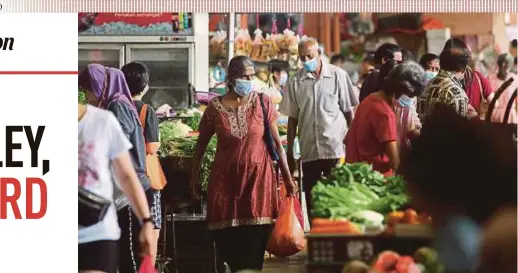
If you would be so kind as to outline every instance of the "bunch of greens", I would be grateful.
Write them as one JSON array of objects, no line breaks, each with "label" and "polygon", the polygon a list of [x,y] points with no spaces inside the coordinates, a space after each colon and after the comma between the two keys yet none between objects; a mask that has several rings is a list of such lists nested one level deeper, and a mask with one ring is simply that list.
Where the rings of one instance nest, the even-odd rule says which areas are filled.
[{"label": "bunch of greens", "polygon": [[196,112],[195,112],[192,117],[192,118],[188,120],[187,125],[193,129],[194,131],[198,131],[200,122],[202,117],[200,113]]},{"label": "bunch of greens", "polygon": [[329,177],[321,180],[317,184],[312,190],[312,213],[315,217],[330,218],[348,218],[355,213],[361,211],[373,211],[384,214],[394,211],[402,206],[407,204],[409,200],[405,192],[404,181],[399,177],[393,177],[385,179],[382,174],[373,170],[371,166],[363,163],[357,163],[353,164],[344,164],[333,169]]},{"label": "bunch of greens", "polygon": [[78,95],[78,102],[79,104],[83,104],[83,105],[87,104],[86,94],[84,90],[80,89],[79,88]]},{"label": "bunch of greens", "polygon": [[[183,124],[176,122],[170,122],[166,121],[161,123],[159,126],[161,147],[160,145],[159,154],[161,158],[172,156],[179,157],[192,158],[195,152],[197,140],[197,137],[186,137],[186,129],[184,129]],[[210,141],[206,149],[202,162],[199,175],[199,179],[201,186],[203,192],[207,190],[211,167],[215,157],[217,141],[216,137],[213,137]],[[198,124],[192,124],[196,126]]]}]

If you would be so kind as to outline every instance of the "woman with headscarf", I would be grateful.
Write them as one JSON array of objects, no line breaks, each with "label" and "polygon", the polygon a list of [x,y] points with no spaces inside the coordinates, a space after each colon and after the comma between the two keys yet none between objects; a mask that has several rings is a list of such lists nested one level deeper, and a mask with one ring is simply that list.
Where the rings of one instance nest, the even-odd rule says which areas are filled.
[{"label": "woman with headscarf", "polygon": [[[507,107],[513,93],[518,86],[518,76],[514,73],[510,72],[511,68],[513,64],[513,59],[511,55],[507,54],[503,54],[498,57],[497,63],[498,67],[498,71],[496,75],[491,75],[489,78],[489,82],[491,86],[492,90],[496,90],[505,82],[511,78],[515,79],[506,89],[497,100],[495,108],[493,111],[491,119],[492,122],[498,122],[502,124],[505,113]],[[508,119],[508,123],[512,123],[514,124],[518,123],[517,106],[515,101],[512,108]]]},{"label": "woman with headscarf", "polygon": [[206,108],[199,127],[200,133],[195,153],[190,186],[194,197],[199,197],[198,176],[202,158],[208,143],[213,136],[217,135],[217,149],[210,176],[207,201],[207,220],[213,233],[217,252],[230,267],[232,272],[248,269],[262,270],[265,251],[271,227],[277,215],[278,208],[276,175],[271,155],[267,145],[267,130],[271,131],[274,149],[278,152],[280,159],[278,163],[284,179],[284,184],[288,194],[294,194],[297,190],[291,177],[277,127],[277,113],[269,97],[253,91],[253,79],[255,75],[254,63],[249,57],[237,56],[230,61],[228,68],[227,86],[228,92],[224,95],[213,99]]},{"label": "woman with headscarf", "polygon": [[113,184],[110,165],[112,165],[123,192],[128,198],[140,222],[145,223],[138,236],[141,248],[141,254],[150,255],[149,247],[152,242],[152,229],[150,213],[145,194],[133,167],[129,151],[132,145],[125,136],[119,123],[112,113],[92,106],[78,105],[78,186],[89,194],[95,194],[110,202],[109,208],[104,216],[99,222],[89,222],[90,210],[79,209],[78,252],[78,269],[80,273],[94,272],[117,273],[119,252],[118,241],[120,237],[120,231],[117,220],[117,216],[113,198]]},{"label": "woman with headscarf", "polygon": [[[113,113],[121,126],[124,133],[132,145],[130,152],[134,167],[140,181],[145,191],[149,206],[153,206],[155,202],[151,189],[149,180],[146,174],[145,163],[145,157],[146,153],[144,136],[137,111],[123,73],[120,69],[106,67],[99,64],[91,64],[79,74],[79,87],[86,91],[86,98],[90,104],[109,111]],[[141,261],[141,257],[136,250],[139,248],[139,243],[135,235],[139,233],[141,228],[134,213],[130,209],[128,200],[122,195],[116,193],[115,200],[118,213],[118,219],[121,230],[121,236],[119,244],[120,252],[119,272],[123,273],[136,272],[140,265]],[[153,226],[155,226],[156,219],[152,219]]]}]

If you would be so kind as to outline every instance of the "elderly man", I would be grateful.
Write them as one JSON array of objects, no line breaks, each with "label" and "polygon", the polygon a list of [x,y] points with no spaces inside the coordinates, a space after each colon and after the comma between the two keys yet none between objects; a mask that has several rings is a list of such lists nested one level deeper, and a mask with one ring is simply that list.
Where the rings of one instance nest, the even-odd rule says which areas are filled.
[{"label": "elderly man", "polygon": [[298,130],[298,135],[300,139],[300,143],[303,177],[303,186],[309,215],[311,208],[311,189],[323,175],[328,175],[332,169],[345,154],[343,142],[346,132],[353,119],[352,109],[359,103],[353,91],[353,86],[346,72],[342,69],[321,60],[322,52],[316,40],[309,39],[299,43],[299,56],[304,65],[289,82],[287,90],[279,107],[279,111],[289,116],[288,127],[288,160],[292,173],[296,164],[293,157],[293,143]]}]

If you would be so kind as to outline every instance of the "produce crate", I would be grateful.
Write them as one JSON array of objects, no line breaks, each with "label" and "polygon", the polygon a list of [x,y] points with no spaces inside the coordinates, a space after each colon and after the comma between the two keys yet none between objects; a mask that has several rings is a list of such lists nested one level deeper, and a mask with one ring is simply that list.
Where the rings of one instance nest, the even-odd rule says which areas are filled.
[{"label": "produce crate", "polygon": [[334,265],[342,265],[351,260],[360,260],[369,263],[380,253],[386,250],[391,250],[404,255],[411,255],[420,248],[426,246],[430,246],[432,237],[428,236],[404,236],[386,235],[382,234],[378,235],[357,235],[335,234],[310,234],[306,236],[308,241],[308,269],[320,265],[328,268]]}]

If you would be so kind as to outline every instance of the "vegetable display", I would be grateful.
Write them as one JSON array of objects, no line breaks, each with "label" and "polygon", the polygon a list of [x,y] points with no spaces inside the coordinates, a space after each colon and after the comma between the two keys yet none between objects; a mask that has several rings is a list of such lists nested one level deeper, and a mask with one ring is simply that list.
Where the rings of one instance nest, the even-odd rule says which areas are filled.
[{"label": "vegetable display", "polygon": [[335,167],[331,172],[330,176],[319,181],[312,190],[313,206],[312,213],[315,217],[324,218],[338,219],[342,218],[347,219],[355,223],[367,226],[381,226],[385,219],[383,215],[389,213],[398,209],[409,201],[404,188],[404,181],[399,177],[392,177],[387,179],[380,173],[373,170],[371,166],[363,163],[355,163],[353,164],[345,164]]},{"label": "vegetable display", "polygon": [[[188,134],[193,130],[188,126],[179,121],[165,121],[160,124],[159,128],[161,139],[160,138],[161,145],[159,150],[159,154],[161,158],[172,156],[178,157],[193,158],[197,141],[197,137],[189,137]],[[213,137],[210,141],[206,149],[202,162],[199,177],[202,191],[206,192],[208,185],[211,167],[215,157],[217,142],[216,137]],[[193,122],[192,126],[197,128],[199,123]],[[195,118],[192,119],[196,121]]]}]

